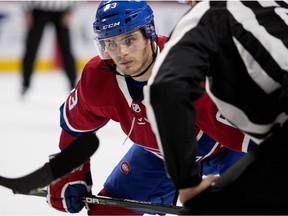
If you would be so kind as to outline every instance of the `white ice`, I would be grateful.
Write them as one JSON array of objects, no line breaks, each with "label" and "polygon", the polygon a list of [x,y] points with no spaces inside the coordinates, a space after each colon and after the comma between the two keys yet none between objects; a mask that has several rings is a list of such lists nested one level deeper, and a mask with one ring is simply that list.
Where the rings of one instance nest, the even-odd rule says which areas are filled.
[{"label": "white ice", "polygon": [[[68,95],[68,82],[64,74],[58,71],[54,71],[49,73],[35,73],[32,78],[31,89],[24,98],[20,99],[20,87],[21,79],[19,73],[0,73],[0,168],[0,175],[5,177],[16,178],[26,175],[39,168],[48,160],[48,155],[58,152],[58,141],[60,132],[59,121],[59,107]],[[92,169],[94,185],[92,190],[96,193],[101,189],[105,179],[116,164],[132,144],[129,140],[123,145],[123,142],[126,137],[122,132],[119,126],[115,122],[111,122],[99,131],[100,146],[96,153],[92,156]],[[48,205],[45,198],[39,197],[20,195],[14,195],[10,189],[0,186],[0,215],[64,215],[68,216],[70,214],[57,211]],[[87,215],[85,209],[78,214],[72,215]]]}]

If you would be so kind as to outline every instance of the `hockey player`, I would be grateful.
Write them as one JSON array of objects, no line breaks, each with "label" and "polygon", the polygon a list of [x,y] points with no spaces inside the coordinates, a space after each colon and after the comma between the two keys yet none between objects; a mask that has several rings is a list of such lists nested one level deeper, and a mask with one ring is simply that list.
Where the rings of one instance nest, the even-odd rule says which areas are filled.
[{"label": "hockey player", "polygon": [[[106,181],[100,195],[166,204],[173,204],[175,193],[174,183],[167,177],[165,167],[153,133],[147,120],[142,90],[151,74],[153,64],[157,56],[162,49],[167,38],[156,34],[152,9],[144,1],[105,1],[100,3],[93,26],[94,31],[96,35],[95,40],[99,55],[93,58],[86,64],[76,88],[71,92],[66,101],[61,107],[61,124],[62,130],[59,147],[63,149],[77,136],[81,133],[89,131],[95,131],[106,125],[111,119],[119,123],[124,132],[135,143],[115,168]],[[199,118],[200,127],[190,133],[197,133],[199,141],[202,147],[197,158],[198,164],[202,161],[206,167],[200,175],[212,173],[221,174],[233,163],[244,155],[242,145],[247,148],[248,144],[242,133],[230,126],[222,123],[221,116],[217,121],[217,110],[209,98],[204,96],[199,102],[199,109],[203,109],[203,118]],[[84,206],[79,197],[92,193],[92,182],[90,170],[90,160],[81,167],[48,187],[47,201],[54,208],[72,213],[79,212]],[[142,214],[131,210],[100,205],[89,205],[88,215],[118,215]],[[214,157],[210,155],[221,155],[221,157]],[[207,157],[212,159],[206,163]],[[228,148],[222,146],[226,143]],[[176,128],[182,125],[175,125]]]},{"label": "hockey player", "polygon": [[[149,119],[158,141],[163,150],[167,169],[176,186],[180,193],[180,200],[192,209],[189,214],[193,214],[193,205],[202,208],[201,214],[288,214],[288,194],[287,177],[280,175],[287,167],[286,155],[288,150],[286,141],[288,128],[287,118],[288,98],[287,82],[288,78],[287,71],[288,60],[286,54],[288,45],[287,40],[288,31],[287,22],[287,1],[200,1],[179,21],[154,66],[153,72],[144,98],[152,105],[147,104],[147,111]],[[202,179],[198,174],[198,167],[193,158],[197,151],[197,144],[194,134],[189,132],[194,129],[198,117],[197,108],[192,105],[203,93],[201,81],[205,81],[205,89],[223,115],[232,123],[255,140],[259,145],[245,156],[234,166],[229,170],[230,174],[221,176],[211,187],[213,189],[222,182],[222,187],[216,189],[222,193],[209,192],[210,184],[215,181],[213,177]],[[207,202],[208,198],[214,201]]]}]

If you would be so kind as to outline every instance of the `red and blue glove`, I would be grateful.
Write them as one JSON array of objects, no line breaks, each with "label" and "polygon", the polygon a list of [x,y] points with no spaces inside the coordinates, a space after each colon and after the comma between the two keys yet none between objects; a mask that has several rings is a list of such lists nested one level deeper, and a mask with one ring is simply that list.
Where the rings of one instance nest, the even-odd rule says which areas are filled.
[{"label": "red and blue glove", "polygon": [[90,159],[80,167],[76,169],[72,172],[61,179],[54,182],[48,186],[47,203],[54,208],[60,211],[72,213],[77,213],[81,211],[84,207],[84,203],[79,199],[83,196],[90,195],[92,194],[91,190],[92,186],[92,179],[90,169]]}]

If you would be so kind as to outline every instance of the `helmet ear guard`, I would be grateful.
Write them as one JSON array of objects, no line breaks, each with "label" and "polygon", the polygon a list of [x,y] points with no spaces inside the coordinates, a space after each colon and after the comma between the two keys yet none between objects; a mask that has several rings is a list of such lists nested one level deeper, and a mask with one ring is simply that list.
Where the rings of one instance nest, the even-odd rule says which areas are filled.
[{"label": "helmet ear guard", "polygon": [[145,33],[145,37],[150,38],[153,40],[155,40],[156,36],[157,37],[156,35],[154,21],[152,20],[149,24],[144,27]]}]

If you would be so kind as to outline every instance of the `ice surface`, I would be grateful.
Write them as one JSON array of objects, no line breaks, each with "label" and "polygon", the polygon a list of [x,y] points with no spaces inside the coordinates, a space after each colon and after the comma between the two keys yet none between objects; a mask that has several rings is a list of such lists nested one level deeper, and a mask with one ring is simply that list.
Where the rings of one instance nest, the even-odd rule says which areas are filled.
[{"label": "ice surface", "polygon": [[[38,72],[33,74],[31,87],[24,98],[20,98],[20,89],[21,78],[19,73],[0,73],[0,144],[1,148],[0,153],[0,175],[5,177],[16,178],[26,175],[42,166],[48,159],[48,155],[58,152],[58,141],[60,132],[59,119],[59,108],[68,94],[68,82],[64,74],[59,71],[54,71],[47,73],[42,73]],[[123,146],[123,143],[126,137],[120,129],[119,125],[114,122],[110,122],[107,126],[101,129],[98,133],[100,143],[100,147],[91,159],[94,185],[93,190],[95,194],[101,189],[105,179],[112,169],[132,144],[129,139]],[[0,186],[0,215],[70,215],[55,210],[48,205],[45,198],[31,196],[17,195],[13,195],[11,190]],[[85,209],[78,214],[72,215],[87,215]]]}]

